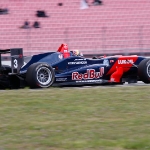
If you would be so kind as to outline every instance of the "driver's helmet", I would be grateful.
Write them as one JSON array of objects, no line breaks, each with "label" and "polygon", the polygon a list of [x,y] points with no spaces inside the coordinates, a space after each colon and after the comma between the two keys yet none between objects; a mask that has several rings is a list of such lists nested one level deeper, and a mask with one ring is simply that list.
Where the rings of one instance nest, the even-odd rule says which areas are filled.
[{"label": "driver's helmet", "polygon": [[62,44],[61,45],[58,49],[57,52],[58,52],[62,53],[64,58],[70,57],[70,52],[68,50],[68,45],[64,43]]},{"label": "driver's helmet", "polygon": [[68,52],[68,45],[64,43],[62,44],[61,45],[58,49],[58,50],[56,51],[61,52],[63,53]]},{"label": "driver's helmet", "polygon": [[78,50],[73,50],[72,52],[74,56],[83,56],[83,54]]}]

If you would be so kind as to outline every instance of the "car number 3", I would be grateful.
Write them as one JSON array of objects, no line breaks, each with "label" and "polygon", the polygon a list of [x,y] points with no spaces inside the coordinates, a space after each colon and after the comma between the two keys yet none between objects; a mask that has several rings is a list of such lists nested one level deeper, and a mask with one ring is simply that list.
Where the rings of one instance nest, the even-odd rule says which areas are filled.
[{"label": "car number 3", "polygon": [[17,59],[14,59],[14,68],[17,68],[18,67],[18,63]]}]

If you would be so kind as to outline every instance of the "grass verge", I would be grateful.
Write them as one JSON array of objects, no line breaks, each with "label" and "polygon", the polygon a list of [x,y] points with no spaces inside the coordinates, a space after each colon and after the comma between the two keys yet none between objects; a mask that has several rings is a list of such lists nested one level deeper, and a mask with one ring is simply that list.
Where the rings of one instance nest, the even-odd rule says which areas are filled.
[{"label": "grass verge", "polygon": [[88,88],[87,89],[81,88],[80,89],[74,88],[69,89],[57,88],[53,88],[42,90],[32,90],[28,89],[0,91],[0,149],[5,150],[36,150],[64,150],[68,149],[75,150],[132,150],[143,150],[150,149],[150,86],[141,86],[137,87],[110,87]]}]

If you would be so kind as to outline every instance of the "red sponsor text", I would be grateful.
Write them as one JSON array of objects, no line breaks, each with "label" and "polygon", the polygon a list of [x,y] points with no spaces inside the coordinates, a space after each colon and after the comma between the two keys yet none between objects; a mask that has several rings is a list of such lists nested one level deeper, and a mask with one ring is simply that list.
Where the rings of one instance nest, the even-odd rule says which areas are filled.
[{"label": "red sponsor text", "polygon": [[72,80],[81,80],[94,79],[98,79],[103,76],[104,72],[104,67],[101,67],[99,70],[99,72],[96,72],[95,69],[87,69],[87,72],[83,74],[81,73],[80,75],[79,72],[73,72],[72,75]]}]

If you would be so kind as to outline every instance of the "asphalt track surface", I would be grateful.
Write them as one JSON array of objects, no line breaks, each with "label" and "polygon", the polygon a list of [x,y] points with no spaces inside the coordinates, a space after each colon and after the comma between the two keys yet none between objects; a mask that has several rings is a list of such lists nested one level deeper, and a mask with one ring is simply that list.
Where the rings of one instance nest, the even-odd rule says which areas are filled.
[{"label": "asphalt track surface", "polygon": [[142,86],[150,86],[150,84],[146,84],[141,81],[140,81],[136,83],[129,83],[131,84],[126,83],[122,85],[98,85],[90,86],[92,85],[86,86],[82,86],[76,87],[78,86],[74,87],[69,87],[65,86],[61,88],[101,88],[114,87],[129,87]]},{"label": "asphalt track surface", "polygon": [[[150,84],[146,84],[141,81],[136,82],[138,83],[132,83],[128,84],[127,81],[125,84],[121,85],[94,85],[80,86],[60,86],[60,87],[57,85],[53,86],[56,87],[63,89],[70,89],[73,88],[71,89],[76,88],[81,89],[96,88],[100,88],[115,87],[121,87],[119,88],[124,87],[129,87],[144,86],[150,86]],[[41,90],[43,90],[42,88]]]},{"label": "asphalt track surface", "polygon": [[150,84],[146,84],[141,81],[137,82],[139,83],[134,83],[130,84],[126,83],[123,85],[120,86],[150,86]]},{"label": "asphalt track surface", "polygon": [[[137,83],[132,83],[130,84],[126,83],[122,85],[96,85],[90,86],[92,85],[86,86],[61,86],[59,87],[58,85],[58,88],[62,89],[60,90],[75,89],[80,89],[80,90],[95,88],[104,89],[110,87],[114,88],[117,87],[123,88],[124,87],[134,87],[132,88],[139,86],[146,86],[144,87],[149,86],[150,86],[150,84],[146,84],[140,81]],[[39,89],[30,89],[31,91],[36,92],[42,91],[46,89],[42,88],[44,89],[41,88]],[[57,87],[57,85],[55,86]]]},{"label": "asphalt track surface", "polygon": [[[141,87],[146,86],[144,87],[149,86],[150,86],[150,84],[146,84],[140,81],[141,82],[136,83],[132,83],[130,84],[126,83],[122,85],[96,85],[82,86],[59,86],[55,85],[54,87],[57,87],[62,90],[73,89],[82,89],[80,90],[95,88],[104,89],[110,87],[114,88],[117,87],[123,88],[124,87],[134,87],[132,88],[139,86],[143,86]],[[30,91],[37,92],[45,90],[45,88],[40,88],[36,89],[30,89]],[[7,91],[2,89],[1,89],[0,92]],[[14,88],[13,90],[15,90]]]}]

